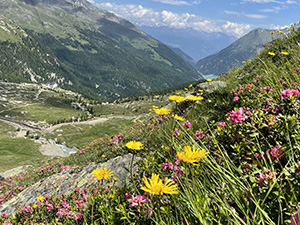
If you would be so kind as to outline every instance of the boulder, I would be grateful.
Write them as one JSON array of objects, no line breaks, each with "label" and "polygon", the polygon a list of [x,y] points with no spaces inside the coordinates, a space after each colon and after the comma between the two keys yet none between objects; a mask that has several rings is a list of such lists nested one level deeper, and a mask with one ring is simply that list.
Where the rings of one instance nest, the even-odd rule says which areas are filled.
[{"label": "boulder", "polygon": [[[53,175],[32,185],[21,192],[16,196],[12,199],[8,201],[0,207],[0,214],[4,212],[11,214],[16,212],[30,203],[36,202],[38,197],[46,194],[50,196],[54,194],[57,195],[63,194],[67,195],[72,193],[76,187],[80,187],[81,191],[85,188],[91,188],[98,187],[99,184],[95,177],[93,177],[92,173],[94,169],[102,167],[106,167],[112,171],[113,171],[113,176],[118,178],[114,185],[117,186],[122,186],[129,183],[130,169],[131,162],[132,158],[132,154],[128,154],[111,159],[106,162],[97,164],[91,164],[81,169],[80,167],[74,168],[74,167]],[[140,158],[134,157],[133,169],[136,170],[136,161]],[[103,180],[103,186],[108,184],[106,180]]]}]

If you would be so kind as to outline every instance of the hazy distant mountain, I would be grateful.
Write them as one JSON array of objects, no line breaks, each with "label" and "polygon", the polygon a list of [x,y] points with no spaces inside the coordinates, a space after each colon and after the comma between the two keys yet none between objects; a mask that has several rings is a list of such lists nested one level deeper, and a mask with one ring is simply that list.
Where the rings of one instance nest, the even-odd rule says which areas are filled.
[{"label": "hazy distant mountain", "polygon": [[[59,86],[72,89],[88,96],[103,96],[108,97],[123,96],[164,89],[170,87],[199,78],[198,72],[166,46],[151,38],[128,21],[118,17],[113,14],[98,8],[86,0],[0,0],[0,14],[12,20],[34,41],[38,42],[43,51],[57,60],[58,66],[57,76],[52,75],[52,80],[56,82],[60,79]],[[19,73],[7,77],[13,81],[19,76],[21,80],[36,82]],[[34,62],[26,61],[27,56],[23,55],[22,60],[29,68],[33,68]],[[19,57],[12,55],[11,59],[18,63]],[[35,75],[45,78],[45,73]],[[1,59],[5,61],[5,55],[0,55]],[[44,79],[39,79],[35,81],[41,83]],[[19,45],[20,49],[26,45]]]},{"label": "hazy distant mountain", "polygon": [[175,47],[169,46],[168,47],[170,48],[178,55],[183,59],[188,62],[194,67],[195,67],[197,62],[191,57],[183,51],[180,49]]},{"label": "hazy distant mountain", "polygon": [[218,75],[222,73],[226,73],[228,71],[233,67],[238,67],[242,65],[242,61],[245,61],[252,57],[256,56],[258,52],[262,50],[264,45],[272,40],[272,39],[277,37],[277,34],[269,34],[273,30],[264,29],[255,29],[250,32],[242,37],[224,49],[217,53],[209,56],[202,59],[197,62],[196,67],[200,72],[201,74],[206,75],[213,74]]},{"label": "hazy distant mountain", "polygon": [[140,29],[147,33],[149,35],[163,43],[174,48],[178,48],[180,49],[191,57],[196,61],[219,51],[229,45],[237,39],[233,36],[229,36],[223,33],[209,33],[202,31],[197,31],[190,29],[178,29],[167,27],[156,27],[140,26]]}]

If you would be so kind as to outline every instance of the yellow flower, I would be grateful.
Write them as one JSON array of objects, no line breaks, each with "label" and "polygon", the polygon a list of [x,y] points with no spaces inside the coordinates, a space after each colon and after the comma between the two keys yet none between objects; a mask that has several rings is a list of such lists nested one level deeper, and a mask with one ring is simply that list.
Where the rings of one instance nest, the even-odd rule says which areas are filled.
[{"label": "yellow flower", "polygon": [[134,150],[139,150],[143,149],[143,144],[141,142],[131,141],[127,143],[126,146],[128,148]]},{"label": "yellow flower", "polygon": [[278,33],[276,34],[282,34],[284,32],[280,30],[276,32]]},{"label": "yellow flower", "polygon": [[107,157],[103,154],[103,155],[100,156],[103,158]]},{"label": "yellow flower", "polygon": [[188,100],[193,101],[199,101],[203,100],[203,97],[199,96],[190,95],[189,97],[188,95]]},{"label": "yellow flower", "polygon": [[37,199],[42,202],[46,199],[45,198],[44,196],[38,196]]},{"label": "yellow flower", "polygon": [[275,54],[276,53],[270,52],[268,52],[268,54],[274,56]]},{"label": "yellow flower", "polygon": [[246,63],[246,61],[242,61],[242,63]]},{"label": "yellow flower", "polygon": [[190,88],[194,85],[190,84],[189,87]]},{"label": "yellow flower", "polygon": [[103,179],[103,178],[106,179],[107,179],[113,175],[113,173],[110,169],[109,171],[105,166],[104,170],[103,168],[98,169],[100,168],[98,168],[94,170],[93,171],[92,173],[94,177],[97,177],[95,178],[99,181]]},{"label": "yellow flower", "polygon": [[274,34],[276,32],[272,31],[271,30],[270,34]]},{"label": "yellow flower", "polygon": [[211,82],[213,80],[211,79],[206,79],[206,81]]},{"label": "yellow flower", "polygon": [[152,105],[153,109],[156,108],[158,108],[158,106]]},{"label": "yellow flower", "polygon": [[176,101],[178,103],[182,102],[186,100],[186,98],[182,96],[172,95],[173,96],[169,96],[169,100],[174,101]]},{"label": "yellow flower", "polygon": [[196,165],[198,165],[194,163],[201,161],[199,160],[202,160],[200,159],[204,157],[209,153],[204,150],[205,149],[199,150],[201,149],[196,149],[194,145],[193,147],[193,151],[192,148],[189,146],[185,146],[184,148],[184,152],[178,152],[177,150],[177,155],[180,160],[182,161],[191,163],[191,164]]},{"label": "yellow flower", "polygon": [[113,178],[116,182],[118,179],[117,177],[113,177]]},{"label": "yellow flower", "polygon": [[37,208],[37,205],[35,204],[34,203],[33,208]]},{"label": "yellow flower", "polygon": [[157,109],[159,108],[153,108],[153,110],[154,110],[156,114],[165,115],[166,115],[170,113],[170,109],[168,109],[161,107],[163,108]]},{"label": "yellow flower", "polygon": [[180,92],[175,93],[178,95],[179,95],[183,92],[178,91]]},{"label": "yellow flower", "polygon": [[201,89],[199,90],[197,91],[199,92],[203,92],[203,90]]},{"label": "yellow flower", "polygon": [[176,114],[174,115],[173,113],[172,117],[177,120],[180,121],[185,121],[185,119],[184,118],[179,116]]},{"label": "yellow flower", "polygon": [[145,177],[142,179],[145,185],[146,186],[141,187],[141,189],[152,194],[156,195],[169,194],[178,194],[178,188],[176,184],[172,181],[164,180],[159,179],[159,175],[152,173],[151,179]]},{"label": "yellow flower", "polygon": [[294,26],[294,24],[290,24],[290,26]]},{"label": "yellow flower", "polygon": [[281,52],[281,54],[285,55],[289,55],[288,54],[287,52]]}]

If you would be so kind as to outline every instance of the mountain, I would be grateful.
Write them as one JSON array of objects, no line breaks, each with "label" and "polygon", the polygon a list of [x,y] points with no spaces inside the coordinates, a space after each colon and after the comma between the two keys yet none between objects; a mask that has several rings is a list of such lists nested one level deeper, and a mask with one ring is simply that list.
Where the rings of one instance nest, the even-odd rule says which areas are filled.
[{"label": "mountain", "polygon": [[178,55],[183,59],[189,63],[193,66],[195,67],[196,63],[196,61],[191,57],[179,48],[174,47],[170,46],[167,46],[171,49]]},{"label": "mountain", "polygon": [[[170,49],[166,46],[151,38],[128,21],[118,17],[113,14],[98,8],[86,0],[1,0],[0,5],[0,14],[13,21],[26,32],[29,37],[43,47],[43,51],[57,59],[60,70],[60,74],[63,78],[58,86],[79,92],[86,96],[95,97],[111,97],[124,96],[159,90],[200,78],[199,73]],[[26,80],[32,82],[28,77],[21,76],[18,80]],[[15,81],[15,77],[8,80]],[[25,61],[28,57],[23,57]]]},{"label": "mountain", "polygon": [[253,30],[236,41],[224,49],[217,53],[209,56],[202,59],[197,62],[196,67],[200,72],[201,74],[208,75],[212,74],[217,75],[228,72],[232,67],[238,67],[242,65],[242,61],[245,61],[257,55],[263,48],[265,44],[271,41],[276,38],[277,38],[277,34],[270,34],[271,30],[258,28]]},{"label": "mountain", "polygon": [[219,32],[209,33],[202,31],[197,31],[190,29],[179,29],[167,27],[158,27],[140,26],[139,28],[145,32],[152,37],[169,46],[171,46],[174,48],[179,48],[195,60],[197,61],[207,56],[215,53],[219,51],[229,45],[236,40],[236,38]]},{"label": "mountain", "polygon": [[50,50],[30,36],[25,30],[12,21],[0,15],[0,54],[1,58],[0,65],[0,79],[7,81],[12,80],[16,82],[24,82],[28,81],[33,82],[43,82],[41,83],[54,82],[60,84],[65,81],[65,71],[63,70],[59,61],[56,57]]}]

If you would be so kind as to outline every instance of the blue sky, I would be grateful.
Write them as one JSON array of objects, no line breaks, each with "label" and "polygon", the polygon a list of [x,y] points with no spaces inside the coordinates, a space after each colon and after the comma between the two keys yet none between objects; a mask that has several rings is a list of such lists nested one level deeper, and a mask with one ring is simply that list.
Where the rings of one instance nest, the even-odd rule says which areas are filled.
[{"label": "blue sky", "polygon": [[300,0],[88,0],[100,8],[105,9],[114,13],[123,18],[127,19],[136,25],[159,26],[168,26],[174,28],[187,28],[196,30],[200,30],[208,32],[222,32],[236,37],[240,37],[255,28],[263,28],[278,29],[291,24],[300,20]]}]

